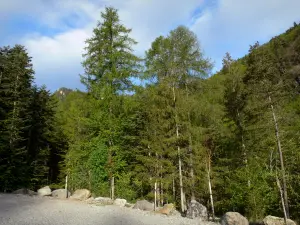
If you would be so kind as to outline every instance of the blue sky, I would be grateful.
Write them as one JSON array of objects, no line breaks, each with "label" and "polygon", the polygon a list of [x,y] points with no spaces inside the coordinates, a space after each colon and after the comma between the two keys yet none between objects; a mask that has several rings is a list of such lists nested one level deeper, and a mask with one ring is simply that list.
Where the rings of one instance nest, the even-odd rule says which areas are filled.
[{"label": "blue sky", "polygon": [[100,12],[107,6],[112,6],[118,9],[120,18],[126,26],[132,28],[132,36],[139,42],[134,48],[136,54],[143,56],[145,51],[150,47],[152,41],[159,35],[165,35],[172,29],[179,25],[186,25],[197,34],[205,54],[215,62],[214,71],[220,69],[223,56],[228,50],[234,58],[241,57],[247,53],[250,45],[257,41],[264,43],[274,36],[280,34],[293,25],[293,22],[300,22],[300,16],[299,12],[300,0],[187,0],[183,1],[179,0],[27,0],[25,5],[23,0],[12,0],[8,1],[0,1],[0,46],[7,45],[24,44],[33,58],[33,63],[36,74],[36,83],[40,85],[45,84],[52,92],[61,87],[76,88],[83,88],[79,79],[79,74],[83,72],[81,65],[84,41],[92,35],[92,30],[100,16]]}]

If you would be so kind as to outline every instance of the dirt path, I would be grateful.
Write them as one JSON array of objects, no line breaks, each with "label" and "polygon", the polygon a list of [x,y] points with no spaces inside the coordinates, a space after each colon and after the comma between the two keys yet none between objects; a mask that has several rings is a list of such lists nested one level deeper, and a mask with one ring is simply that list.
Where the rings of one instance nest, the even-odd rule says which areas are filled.
[{"label": "dirt path", "polygon": [[22,195],[0,194],[0,224],[3,225],[170,225],[208,225],[208,224],[212,225],[214,223],[207,223],[180,217],[169,217],[127,208],[121,208],[117,206],[102,206],[90,205],[83,202],[79,202],[68,200],[60,200],[49,198],[36,196],[32,197]]}]

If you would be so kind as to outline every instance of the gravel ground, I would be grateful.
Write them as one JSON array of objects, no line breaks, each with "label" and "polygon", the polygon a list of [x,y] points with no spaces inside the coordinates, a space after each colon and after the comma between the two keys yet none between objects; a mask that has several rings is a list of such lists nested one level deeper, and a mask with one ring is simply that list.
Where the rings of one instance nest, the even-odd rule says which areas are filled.
[{"label": "gravel ground", "polygon": [[0,194],[0,224],[3,225],[166,225],[170,224],[175,225],[215,225],[214,223],[204,222],[183,218],[179,216],[167,216],[156,214],[152,212],[145,212],[138,210],[127,208],[123,208],[116,206],[98,206],[76,201],[68,200],[59,200],[48,197],[44,197],[7,194]]}]

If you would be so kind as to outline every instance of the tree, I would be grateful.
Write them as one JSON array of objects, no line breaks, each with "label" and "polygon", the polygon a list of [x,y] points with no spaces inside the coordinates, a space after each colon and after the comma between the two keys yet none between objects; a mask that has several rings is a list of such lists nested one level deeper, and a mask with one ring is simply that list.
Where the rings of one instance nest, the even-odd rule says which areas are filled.
[{"label": "tree", "polygon": [[132,90],[132,84],[130,79],[138,74],[139,63],[140,59],[133,54],[132,46],[137,42],[128,36],[131,30],[122,25],[119,18],[117,10],[108,6],[101,14],[103,22],[99,22],[93,33],[93,37],[86,41],[87,47],[85,48],[86,52],[84,55],[85,59],[83,63],[85,70],[85,76],[82,76],[82,81],[87,87],[89,91],[96,100],[96,102],[100,107],[99,113],[95,112],[96,120],[105,121],[101,127],[96,128],[96,132],[102,139],[108,150],[108,167],[110,183],[110,196],[114,199],[114,180],[117,172],[116,167],[122,162],[114,162],[117,160],[121,150],[120,141],[121,125],[121,120],[120,116],[122,112],[122,94]]},{"label": "tree", "polygon": [[[197,39],[196,35],[183,26],[179,26],[178,28],[170,32],[169,37],[159,37],[152,43],[152,47],[146,52],[146,61],[147,73],[158,81],[158,85],[165,88],[165,96],[168,100],[167,110],[170,109],[169,116],[169,120],[173,121],[171,126],[169,126],[170,132],[173,132],[173,146],[177,148],[178,165],[179,183],[180,193],[181,211],[186,211],[185,200],[185,196],[183,184],[182,163],[183,163],[182,158],[184,155],[181,148],[185,149],[192,144],[190,131],[189,130],[189,110],[181,110],[181,103],[189,100],[189,84],[194,78],[201,77],[206,74],[211,66],[209,60],[204,58]],[[191,165],[191,171],[193,171],[193,167]],[[193,176],[193,172],[190,172],[191,176]]]}]

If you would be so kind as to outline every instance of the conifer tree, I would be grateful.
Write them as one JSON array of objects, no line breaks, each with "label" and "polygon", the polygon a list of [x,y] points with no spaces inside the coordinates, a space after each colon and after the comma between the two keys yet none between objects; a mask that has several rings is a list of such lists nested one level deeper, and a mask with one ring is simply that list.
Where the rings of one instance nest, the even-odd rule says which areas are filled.
[{"label": "conifer tree", "polygon": [[[168,138],[174,142],[170,145],[176,148],[178,160],[178,173],[180,194],[181,212],[186,210],[184,189],[183,184],[183,160],[186,156],[187,150],[192,143],[192,137],[188,127],[190,126],[189,110],[182,110],[182,104],[189,101],[189,85],[193,78],[202,76],[207,74],[210,64],[209,60],[205,59],[201,50],[196,36],[185,27],[181,26],[170,32],[169,37],[159,37],[152,43],[152,47],[146,52],[146,64],[148,74],[155,76],[158,82],[158,84],[165,88],[166,97],[168,101],[167,109],[170,109],[168,120],[172,121],[172,125],[170,127],[168,133],[173,133],[173,140]],[[191,167],[191,176],[193,176],[193,167]],[[191,161],[187,164],[191,166]]]},{"label": "conifer tree", "polygon": [[138,65],[139,59],[133,54],[132,46],[137,43],[133,39],[129,37],[131,30],[122,25],[119,18],[117,10],[108,6],[101,14],[103,22],[99,22],[93,32],[93,36],[85,42],[87,43],[85,58],[83,65],[85,69],[85,74],[82,78],[83,83],[86,84],[89,91],[97,101],[96,102],[100,107],[95,118],[103,123],[100,127],[96,128],[96,132],[101,138],[107,147],[108,155],[108,170],[110,182],[110,196],[114,199],[114,182],[117,167],[122,164],[120,160],[120,156],[121,146],[120,147],[121,120],[120,116],[122,112],[122,95],[132,89],[131,78],[137,75],[138,71]]}]

